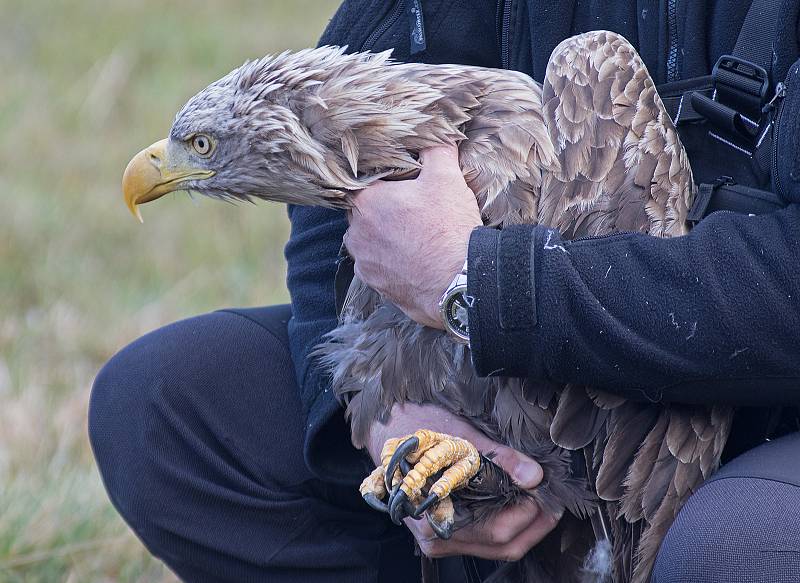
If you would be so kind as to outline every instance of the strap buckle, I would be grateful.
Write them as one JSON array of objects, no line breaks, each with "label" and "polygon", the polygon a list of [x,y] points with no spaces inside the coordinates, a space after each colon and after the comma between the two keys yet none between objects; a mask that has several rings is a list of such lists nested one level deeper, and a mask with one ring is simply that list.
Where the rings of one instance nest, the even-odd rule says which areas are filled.
[{"label": "strap buckle", "polygon": [[762,125],[764,108],[769,99],[768,95],[770,86],[769,75],[763,67],[746,60],[730,55],[722,55],[714,66],[712,73],[713,94],[710,98],[698,92],[691,94],[691,102],[694,110],[706,119],[714,129],[723,136],[716,136],[723,141],[739,143],[738,149],[746,148],[745,152],[755,147]]},{"label": "strap buckle", "polygon": [[767,100],[770,84],[768,73],[764,68],[754,63],[732,55],[724,55],[719,58],[712,71],[715,91],[715,100],[729,106],[757,122],[759,121],[761,111]]},{"label": "strap buckle", "polygon": [[713,197],[718,188],[723,186],[737,184],[731,176],[721,176],[712,183],[708,184],[704,183],[699,185],[693,202],[686,216],[686,221],[694,226],[702,220],[706,215]]}]

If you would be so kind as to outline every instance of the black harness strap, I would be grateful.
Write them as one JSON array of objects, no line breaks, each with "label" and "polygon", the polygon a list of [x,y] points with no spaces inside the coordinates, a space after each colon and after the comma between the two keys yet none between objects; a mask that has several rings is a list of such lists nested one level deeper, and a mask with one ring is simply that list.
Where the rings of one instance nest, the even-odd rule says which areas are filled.
[{"label": "black harness strap", "polygon": [[768,214],[787,206],[776,193],[771,192],[736,184],[731,177],[722,177],[710,184],[700,184],[691,208],[687,216],[687,221],[693,225],[713,212],[724,210],[745,214],[754,215]]},{"label": "black harness strap", "polygon": [[715,65],[712,73],[713,81],[713,91],[711,95],[701,92],[694,92],[691,97],[693,109],[707,120],[718,133],[720,139],[737,142],[747,150],[752,150],[761,132],[762,120],[762,110],[771,97],[770,88],[774,86],[771,77],[773,62],[773,48],[779,25],[778,15],[782,0],[753,0],[737,39],[732,54],[721,56]]},{"label": "black harness strap", "polygon": [[757,133],[762,108],[769,98],[773,60],[773,47],[779,24],[778,15],[782,0],[753,0],[739,34],[732,54],[722,56],[715,65],[711,75],[665,84],[657,88],[675,125],[706,120],[738,135],[750,139]]},{"label": "black harness strap", "polygon": [[762,68],[771,75],[773,63],[773,45],[777,35],[779,11],[782,3],[780,0],[753,0],[740,32],[732,55],[744,59]]},{"label": "black harness strap", "polygon": [[[775,85],[771,77],[774,59],[774,44],[778,31],[781,0],[753,0],[739,34],[732,54],[720,57],[710,75],[660,85],[658,89],[668,113],[676,126],[692,123],[703,123],[708,125],[708,136],[752,158],[760,168],[769,168],[769,159],[772,153],[769,140],[771,115],[776,99],[771,90]],[[786,204],[772,192],[737,184],[733,178],[724,175],[710,184],[700,184],[687,221],[693,225],[712,212],[726,210],[747,214],[763,214],[782,208]]]},{"label": "black harness strap", "polygon": [[692,104],[691,95],[696,92],[711,96],[714,88],[714,80],[712,75],[698,77],[666,83],[658,86],[658,92],[670,117],[675,125],[705,121],[704,117],[695,110]]}]

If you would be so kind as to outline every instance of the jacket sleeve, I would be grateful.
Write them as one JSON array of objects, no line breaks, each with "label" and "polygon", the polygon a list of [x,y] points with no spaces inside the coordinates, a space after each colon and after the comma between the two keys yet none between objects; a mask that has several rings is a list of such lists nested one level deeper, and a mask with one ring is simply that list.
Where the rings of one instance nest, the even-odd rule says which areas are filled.
[{"label": "jacket sleeve", "polygon": [[[291,229],[290,239],[285,248],[287,264],[287,281],[292,307],[292,317],[288,325],[290,347],[302,403],[306,416],[304,451],[305,460],[311,471],[329,481],[348,482],[360,480],[370,469],[363,454],[354,448],[347,437],[349,432],[342,409],[331,392],[329,378],[308,355],[337,324],[334,285],[338,254],[347,224],[344,213],[327,209],[293,206],[289,210]],[[371,3],[367,0],[351,0],[342,4],[321,37],[319,45],[349,45],[353,51],[360,47],[371,23]]]},{"label": "jacket sleeve", "polygon": [[334,398],[327,375],[308,355],[337,324],[334,294],[334,283],[338,253],[347,224],[343,213],[319,208],[291,207],[289,212],[292,230],[290,239],[285,249],[287,264],[287,282],[292,302],[292,317],[288,325],[290,348],[306,418],[304,454],[308,466],[316,475],[324,475],[327,481],[353,481],[365,473],[365,458],[359,451],[352,447],[342,409]]},{"label": "jacket sleeve", "polygon": [[480,375],[520,376],[596,386],[638,399],[763,405],[800,402],[800,203],[769,215],[751,216],[722,212],[707,217],[688,235],[669,240],[638,234],[622,234],[572,241],[562,240],[556,231],[540,226],[518,226],[501,231],[485,228],[476,229],[470,241],[468,292],[475,300],[469,313],[472,359]]}]

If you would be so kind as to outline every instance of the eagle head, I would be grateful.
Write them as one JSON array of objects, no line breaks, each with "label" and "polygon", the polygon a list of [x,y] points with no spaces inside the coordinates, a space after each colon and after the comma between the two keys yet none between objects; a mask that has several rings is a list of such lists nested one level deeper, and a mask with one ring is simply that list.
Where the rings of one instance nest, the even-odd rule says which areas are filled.
[{"label": "eagle head", "polygon": [[[346,193],[359,190],[381,176],[378,172],[369,173],[358,169],[358,140],[353,128],[368,126],[358,120],[371,120],[378,134],[382,126],[374,102],[386,89],[389,54],[345,54],[342,47],[322,47],[267,57],[246,63],[204,89],[189,100],[177,114],[168,137],[144,149],[130,161],[123,176],[123,193],[129,209],[141,221],[138,205],[176,191],[188,191],[226,200],[265,199],[288,203],[348,207]],[[375,134],[372,141],[381,141],[381,135]],[[408,166],[417,163],[409,158]]]}]

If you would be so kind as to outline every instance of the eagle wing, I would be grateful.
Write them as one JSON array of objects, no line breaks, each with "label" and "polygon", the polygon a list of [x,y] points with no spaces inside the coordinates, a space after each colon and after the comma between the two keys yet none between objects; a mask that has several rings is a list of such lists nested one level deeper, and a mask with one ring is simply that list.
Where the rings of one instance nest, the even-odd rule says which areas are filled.
[{"label": "eagle wing", "polygon": [[[398,151],[416,153],[436,144],[457,143],[464,178],[476,194],[486,225],[541,223],[558,229],[567,238],[605,235],[621,231],[634,231],[664,237],[686,234],[685,219],[694,188],[688,159],[643,62],[629,43],[617,34],[600,31],[573,37],[558,45],[551,58],[543,87],[521,73],[452,65],[436,66],[413,64],[390,66],[399,74],[386,105],[406,126]],[[340,326],[319,353],[332,371],[337,395],[347,403],[354,443],[362,446],[368,426],[376,419],[385,419],[394,402],[436,402],[471,420],[489,434],[546,462],[547,486],[563,505],[580,507],[578,488],[560,488],[563,458],[543,451],[554,443],[566,449],[582,450],[612,533],[616,579],[622,581],[646,582],[662,538],[686,499],[718,465],[731,422],[731,410],[725,407],[635,403],[608,393],[581,386],[555,387],[545,383],[520,383],[511,379],[475,377],[466,349],[453,345],[445,335],[410,322],[399,310],[356,281]],[[563,554],[567,539],[581,528],[566,530],[554,539]],[[365,159],[362,147],[358,167],[388,167]],[[374,115],[367,117],[376,129],[386,125]],[[398,166],[398,176],[408,176],[408,168]]]},{"label": "eagle wing", "polygon": [[694,187],[689,162],[675,129],[659,97],[652,79],[634,48],[621,35],[599,30],[568,39],[555,48],[549,62],[543,87],[543,116],[560,164],[560,172],[546,173],[540,202],[538,222],[557,228],[567,237],[595,236],[620,231],[638,231],[657,236],[674,236],[686,233],[685,218]]},{"label": "eagle wing", "polygon": [[[567,238],[594,237],[621,231],[634,231],[664,237],[686,234],[686,216],[694,187],[688,158],[643,62],[630,44],[619,35],[599,30],[563,41],[551,55],[542,92],[544,116],[561,170],[545,174],[537,221],[556,228]],[[607,517],[613,522],[615,563],[619,580],[647,582],[661,541],[682,504],[717,467],[731,424],[732,410],[721,406],[694,406],[634,403],[588,387],[567,386],[560,394],[550,433],[555,443],[572,450],[582,449],[592,470],[598,496],[606,502]]]}]

